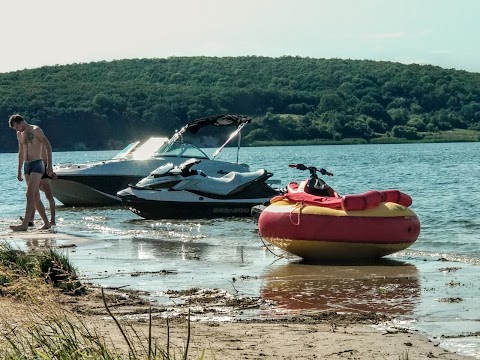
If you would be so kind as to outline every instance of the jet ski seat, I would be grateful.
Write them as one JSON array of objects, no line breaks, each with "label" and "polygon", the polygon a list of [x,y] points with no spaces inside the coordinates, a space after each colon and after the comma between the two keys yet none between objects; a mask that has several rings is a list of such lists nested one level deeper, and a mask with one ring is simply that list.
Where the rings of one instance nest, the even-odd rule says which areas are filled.
[{"label": "jet ski seat", "polygon": [[240,191],[253,182],[261,177],[267,178],[269,176],[265,169],[261,169],[253,172],[237,173],[239,172],[231,172],[222,177],[218,178],[210,177],[209,182],[202,182],[195,185],[195,190],[207,193],[224,196],[232,195]]}]

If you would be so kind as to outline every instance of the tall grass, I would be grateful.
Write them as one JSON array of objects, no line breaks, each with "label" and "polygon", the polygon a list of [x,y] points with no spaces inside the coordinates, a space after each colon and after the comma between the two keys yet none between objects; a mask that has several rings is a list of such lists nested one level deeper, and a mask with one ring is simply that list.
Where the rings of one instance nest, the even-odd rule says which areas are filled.
[{"label": "tall grass", "polygon": [[[188,323],[186,345],[177,352],[171,352],[169,323],[167,319],[167,341],[166,350],[159,347],[152,333],[152,319],[150,311],[148,336],[139,333],[134,327],[120,321],[116,317],[110,310],[102,289],[102,296],[106,312],[114,321],[118,330],[122,336],[124,344],[115,343],[107,336],[102,335],[93,324],[89,324],[85,319],[74,313],[64,309],[54,302],[37,301],[46,295],[35,293],[41,287],[54,287],[69,295],[81,295],[86,291],[77,279],[76,270],[65,256],[51,249],[40,253],[30,254],[14,249],[8,243],[0,244],[0,296],[8,296],[20,300],[28,300],[28,310],[20,322],[3,319],[0,323],[0,359],[10,360],[45,359],[71,360],[96,359],[114,360],[131,359],[166,360],[187,359],[190,339],[190,313],[187,318]],[[37,300],[32,301],[33,294],[37,294]],[[204,352],[201,352],[200,359],[204,359]]]},{"label": "tall grass", "polygon": [[[84,319],[72,313],[51,307],[33,310],[25,326],[16,327],[4,322],[1,337],[5,340],[0,343],[1,358],[8,360],[52,359],[59,360],[79,360],[94,359],[117,360],[127,359],[138,360],[142,359],[155,360],[159,359],[163,360],[188,359],[188,345],[190,337],[190,327],[188,327],[187,340],[184,350],[179,352],[178,358],[175,353],[171,353],[169,339],[167,341],[167,350],[162,349],[151,335],[143,336],[132,327],[120,323],[112,313],[108,310],[109,315],[114,319],[118,329],[122,334],[127,350],[120,349],[119,343],[115,344],[96,329],[92,324],[88,324]],[[204,352],[200,356],[201,360],[204,356]],[[148,328],[151,328],[151,320]]]}]

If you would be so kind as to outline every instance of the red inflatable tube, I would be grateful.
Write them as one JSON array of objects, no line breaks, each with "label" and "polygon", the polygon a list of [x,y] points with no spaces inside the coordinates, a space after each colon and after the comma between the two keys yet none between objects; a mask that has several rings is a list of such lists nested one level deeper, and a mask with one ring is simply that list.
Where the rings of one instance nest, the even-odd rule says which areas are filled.
[{"label": "red inflatable tube", "polygon": [[409,207],[412,203],[412,199],[409,195],[398,190],[392,189],[388,189],[390,190],[381,190],[380,193],[382,194],[384,203],[385,202],[392,202],[397,203],[406,207]]},{"label": "red inflatable tube", "polygon": [[343,210],[348,211],[356,211],[368,209],[379,205],[380,202],[393,202],[399,204],[403,206],[408,207],[412,204],[412,199],[409,195],[398,190],[392,189],[387,190],[373,190],[360,194],[351,195],[347,195],[342,198],[342,206]]},{"label": "red inflatable tube", "polygon": [[372,190],[361,194],[351,195],[347,195],[342,198],[342,206],[343,210],[348,211],[354,211],[363,210],[375,207],[379,205],[383,200],[383,196],[381,192],[374,190]]}]

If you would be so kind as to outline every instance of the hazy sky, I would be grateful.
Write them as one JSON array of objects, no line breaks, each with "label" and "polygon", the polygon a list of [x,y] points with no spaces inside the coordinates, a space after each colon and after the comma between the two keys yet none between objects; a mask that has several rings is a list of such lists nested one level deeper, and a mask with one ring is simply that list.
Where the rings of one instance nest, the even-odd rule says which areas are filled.
[{"label": "hazy sky", "polygon": [[277,57],[285,55],[320,58],[365,59],[436,65],[480,73],[480,0],[238,0],[84,0],[80,1],[60,0],[17,0],[0,2],[0,73],[49,65],[79,63],[104,60],[143,58],[164,58],[174,56],[238,56],[251,55]]}]

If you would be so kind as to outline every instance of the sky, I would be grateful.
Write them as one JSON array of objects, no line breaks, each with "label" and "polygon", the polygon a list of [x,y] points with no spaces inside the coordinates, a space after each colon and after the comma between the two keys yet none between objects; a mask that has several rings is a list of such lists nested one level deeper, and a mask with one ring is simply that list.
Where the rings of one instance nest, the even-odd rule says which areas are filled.
[{"label": "sky", "polygon": [[290,56],[387,61],[436,65],[444,68],[480,72],[480,0],[237,0],[20,0],[0,2],[0,73],[44,66],[140,58],[166,58],[174,56],[204,56],[229,57],[254,55],[271,57]]}]

